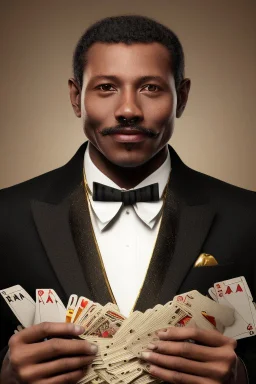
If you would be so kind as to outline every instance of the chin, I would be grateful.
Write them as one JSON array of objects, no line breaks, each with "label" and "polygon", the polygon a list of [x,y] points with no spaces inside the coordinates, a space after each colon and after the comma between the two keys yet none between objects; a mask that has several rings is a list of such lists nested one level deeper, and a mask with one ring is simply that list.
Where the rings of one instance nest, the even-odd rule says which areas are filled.
[{"label": "chin", "polygon": [[136,156],[130,154],[130,156],[126,154],[125,156],[112,156],[108,157],[108,160],[117,166],[124,168],[135,168],[140,166],[144,164],[148,161],[149,161],[151,157],[149,156],[145,156],[145,154],[139,154],[141,155],[136,154]]}]

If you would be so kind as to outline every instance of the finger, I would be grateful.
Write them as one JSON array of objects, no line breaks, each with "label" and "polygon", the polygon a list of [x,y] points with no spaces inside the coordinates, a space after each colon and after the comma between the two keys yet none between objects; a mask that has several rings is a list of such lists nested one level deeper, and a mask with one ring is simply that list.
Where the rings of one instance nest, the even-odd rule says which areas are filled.
[{"label": "finger", "polygon": [[41,364],[37,364],[29,367],[28,371],[23,373],[23,380],[26,382],[34,382],[43,377],[48,378],[58,375],[64,374],[68,372],[72,372],[77,371],[81,369],[84,369],[93,362],[94,356],[78,356],[72,357],[64,358],[45,363]]},{"label": "finger", "polygon": [[62,323],[44,322],[39,324],[29,327],[25,329],[15,336],[23,343],[29,344],[30,343],[34,343],[43,340],[47,338],[56,337],[76,337],[84,332],[84,328],[78,325],[70,323]]},{"label": "finger", "polygon": [[205,330],[197,328],[181,327],[182,328],[170,327],[163,331],[157,331],[157,335],[161,340],[165,340],[180,341],[190,339],[195,340],[195,341],[207,346],[216,347],[222,346],[226,344],[233,344],[235,349],[236,345],[236,341],[223,335],[217,331],[213,330]]},{"label": "finger", "polygon": [[165,355],[153,352],[142,352],[142,358],[148,362],[163,368],[166,368],[170,370],[187,373],[200,376],[209,377],[214,377],[215,371],[213,364],[204,362],[199,362],[180,357],[175,356]]},{"label": "finger", "polygon": [[68,383],[71,384],[76,383],[85,376],[85,371],[83,370],[76,370],[78,371],[70,372],[57,376],[51,378],[43,379],[33,382],[33,384],[64,384]]},{"label": "finger", "polygon": [[190,375],[182,372],[174,371],[166,369],[154,365],[150,365],[146,368],[150,374],[151,375],[156,377],[166,382],[169,382],[173,384],[216,384],[216,381],[202,377]]},{"label": "finger", "polygon": [[29,345],[24,348],[24,352],[23,356],[20,356],[19,359],[21,361],[33,363],[39,363],[63,356],[76,356],[93,355],[93,356],[97,353],[98,347],[95,345],[91,344],[85,340],[70,340],[64,339],[54,338],[42,342]]},{"label": "finger", "polygon": [[179,356],[184,358],[193,360],[201,362],[210,361],[216,361],[226,356],[223,356],[225,352],[222,348],[218,347],[212,348],[212,347],[197,345],[196,344],[184,341],[179,342],[175,341],[159,341],[152,343],[147,346],[148,349],[161,354],[175,356]]}]

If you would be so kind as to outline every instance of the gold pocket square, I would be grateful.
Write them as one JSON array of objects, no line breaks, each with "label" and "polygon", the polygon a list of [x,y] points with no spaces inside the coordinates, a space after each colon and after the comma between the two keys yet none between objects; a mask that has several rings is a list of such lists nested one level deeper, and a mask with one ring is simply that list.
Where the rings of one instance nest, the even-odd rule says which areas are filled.
[{"label": "gold pocket square", "polygon": [[218,265],[218,263],[216,259],[212,255],[204,253],[202,253],[195,262],[194,267],[200,267],[211,266]]}]

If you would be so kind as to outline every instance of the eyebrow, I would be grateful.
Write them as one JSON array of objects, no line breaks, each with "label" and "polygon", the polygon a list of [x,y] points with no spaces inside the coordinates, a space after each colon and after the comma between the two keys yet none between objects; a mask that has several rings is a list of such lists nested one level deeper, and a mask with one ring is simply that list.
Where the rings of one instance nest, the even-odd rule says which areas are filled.
[{"label": "eyebrow", "polygon": [[[101,74],[103,75],[99,75],[92,77],[91,81],[104,80],[108,80],[116,82],[119,82],[120,80],[117,76],[111,75],[105,75]],[[138,77],[138,82],[142,82],[151,81],[153,80],[162,82],[166,83],[166,82],[161,76],[157,76],[149,75],[147,76],[143,76],[139,78]]]}]

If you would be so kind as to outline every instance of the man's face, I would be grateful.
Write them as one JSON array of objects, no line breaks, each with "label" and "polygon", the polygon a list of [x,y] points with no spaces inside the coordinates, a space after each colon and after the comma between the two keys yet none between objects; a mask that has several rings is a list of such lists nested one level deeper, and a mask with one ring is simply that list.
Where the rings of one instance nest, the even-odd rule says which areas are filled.
[{"label": "man's face", "polygon": [[89,141],[111,162],[122,167],[134,167],[144,164],[160,151],[168,142],[172,135],[177,106],[177,96],[173,74],[171,69],[170,56],[167,48],[158,43],[125,45],[121,43],[115,44],[95,43],[89,50],[87,56],[87,62],[85,66],[81,96],[81,115],[85,133]]}]

